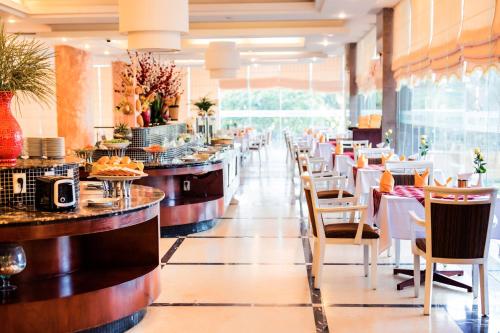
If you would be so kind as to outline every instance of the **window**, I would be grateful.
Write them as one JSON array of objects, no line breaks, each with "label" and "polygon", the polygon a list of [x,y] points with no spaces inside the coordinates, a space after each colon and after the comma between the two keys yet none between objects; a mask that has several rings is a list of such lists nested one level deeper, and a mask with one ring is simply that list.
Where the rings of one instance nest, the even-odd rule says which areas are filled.
[{"label": "window", "polygon": [[418,139],[420,135],[426,134],[432,142],[430,153],[437,167],[454,176],[458,173],[467,172],[473,172],[473,149],[479,147],[485,155],[487,166],[486,182],[490,185],[500,185],[500,93],[497,89],[500,85],[500,73],[495,70],[490,70],[485,73],[477,71],[460,79],[452,77],[445,81],[435,82],[429,80],[423,81],[413,87],[403,86],[398,94],[398,115],[399,123],[398,146],[399,151],[407,156],[418,152]]},{"label": "window", "polygon": [[[344,108],[344,95],[342,89],[343,76],[332,80],[331,78],[325,79],[330,73],[332,78],[342,73],[338,72],[324,73],[321,77],[314,70],[315,64],[295,64],[291,65],[252,66],[240,72],[241,77],[231,82],[221,83],[220,96],[220,111],[222,128],[239,127],[252,127],[259,131],[273,129],[273,135],[280,138],[282,129],[287,128],[296,134],[302,133],[305,128],[313,127],[318,128],[336,128],[345,124]],[[320,64],[321,68],[328,69],[328,65]],[[242,81],[247,83],[242,85]]]}]

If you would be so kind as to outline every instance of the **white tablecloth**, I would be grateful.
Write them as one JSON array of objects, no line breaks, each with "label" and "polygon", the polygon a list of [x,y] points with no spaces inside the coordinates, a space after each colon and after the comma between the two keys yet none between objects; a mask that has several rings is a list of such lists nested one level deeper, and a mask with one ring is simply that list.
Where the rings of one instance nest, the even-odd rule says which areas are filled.
[{"label": "white tablecloth", "polygon": [[352,168],[355,164],[354,160],[349,156],[347,155],[335,155],[335,164],[334,162],[335,167],[335,171],[342,175],[349,175],[349,169],[352,177]]},{"label": "white tablecloth", "polygon": [[321,143],[317,142],[316,144],[316,148],[314,154],[315,157],[321,157],[326,163],[327,161],[328,170],[332,170],[333,169],[332,150],[332,145],[329,143]]},{"label": "white tablecloth", "polygon": [[[362,168],[357,170],[356,184],[354,184],[353,169],[352,171],[352,167],[348,173],[348,190],[353,191],[358,197],[362,197],[368,195],[371,191],[371,187],[378,186],[382,174],[381,170],[372,169],[366,168]],[[433,177],[439,181],[444,183],[445,179],[443,171],[439,169],[436,169],[432,172],[434,173]]]},{"label": "white tablecloth", "polygon": [[[380,234],[379,253],[388,249],[391,245],[392,239],[411,240],[410,224],[414,222],[410,218],[409,212],[413,210],[420,218],[424,218],[425,214],[425,208],[420,202],[413,198],[401,197],[386,195],[382,196],[377,216],[373,214],[373,194],[368,197],[368,207],[367,211],[368,217],[368,221],[371,225],[376,224],[380,229]],[[495,207],[495,216],[493,224],[492,239],[500,239],[500,199],[497,199]],[[424,230],[416,225],[417,237],[424,237]]]}]

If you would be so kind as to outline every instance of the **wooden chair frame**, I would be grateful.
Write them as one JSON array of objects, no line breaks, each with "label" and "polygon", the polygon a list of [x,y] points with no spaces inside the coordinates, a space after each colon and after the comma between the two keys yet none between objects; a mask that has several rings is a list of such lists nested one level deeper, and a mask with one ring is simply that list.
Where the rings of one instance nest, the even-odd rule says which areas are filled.
[{"label": "wooden chair frame", "polygon": [[[377,272],[378,250],[379,239],[363,239],[362,236],[364,225],[367,220],[367,205],[357,205],[357,198],[342,198],[333,201],[336,206],[324,207],[320,207],[320,203],[318,198],[315,183],[320,182],[329,181],[323,177],[315,178],[310,176],[308,172],[303,172],[302,177],[303,185],[305,189],[309,189],[312,197],[312,208],[314,216],[316,232],[316,236],[314,236],[314,248],[312,274],[314,278],[314,288],[321,288],[321,283],[325,249],[326,244],[364,245],[364,273],[367,277],[369,273],[369,265],[368,261],[369,253],[369,249],[371,252],[371,274],[370,284],[372,289],[376,289],[377,283]],[[350,213],[352,219],[356,212],[360,212],[360,221],[358,224],[356,234],[354,238],[326,238],[322,216],[323,214],[340,213]]]},{"label": "wooden chair frame", "polygon": [[[413,221],[411,230],[412,240],[412,250],[414,257],[415,297],[419,297],[420,275],[420,257],[426,258],[425,285],[424,315],[430,315],[432,296],[433,272],[433,264],[437,263],[450,264],[462,264],[479,265],[481,297],[481,311],[484,316],[489,315],[488,288],[488,278],[487,274],[488,254],[495,208],[495,204],[497,195],[497,190],[493,188],[471,188],[467,189],[461,188],[427,187],[425,190],[425,220],[420,219],[413,211],[409,212]],[[440,258],[432,256],[432,231],[431,208],[432,203],[455,205],[469,205],[490,204],[490,211],[483,256],[479,258],[468,259],[446,258]],[[426,252],[420,250],[416,245],[416,237],[415,224],[425,228],[426,236]],[[476,195],[485,196],[485,198],[476,198],[473,200],[467,200],[467,195]],[[447,196],[454,196],[453,200],[441,198]]]}]

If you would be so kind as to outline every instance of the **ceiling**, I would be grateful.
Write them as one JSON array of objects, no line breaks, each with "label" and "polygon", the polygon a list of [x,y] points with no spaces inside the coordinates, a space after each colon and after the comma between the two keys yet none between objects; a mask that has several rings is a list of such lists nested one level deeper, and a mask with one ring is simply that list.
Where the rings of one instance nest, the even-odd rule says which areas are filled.
[{"label": "ceiling", "polygon": [[[184,63],[202,64],[204,50],[210,40],[233,40],[237,42],[244,62],[310,61],[343,53],[343,44],[357,41],[362,37],[375,25],[376,14],[381,8],[394,6],[399,0],[189,0],[190,26],[189,33],[183,36],[182,52],[167,55]],[[67,44],[87,49],[96,55],[104,57],[119,57],[124,55],[127,44],[126,37],[118,32],[118,0],[0,0],[0,15],[4,17],[7,31],[34,35],[52,44]]]}]

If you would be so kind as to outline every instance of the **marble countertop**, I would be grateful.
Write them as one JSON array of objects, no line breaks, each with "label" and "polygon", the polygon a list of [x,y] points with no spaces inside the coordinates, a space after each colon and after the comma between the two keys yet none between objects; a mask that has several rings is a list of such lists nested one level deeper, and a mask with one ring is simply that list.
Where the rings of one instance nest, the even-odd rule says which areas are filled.
[{"label": "marble countertop", "polygon": [[83,162],[83,160],[79,158],[75,157],[66,157],[61,159],[18,159],[15,164],[11,165],[0,165],[0,170],[5,169],[20,169],[41,168],[48,168],[61,166],[73,164],[79,164]]},{"label": "marble countertop", "polygon": [[86,202],[90,199],[103,197],[101,190],[92,190],[86,189],[86,182],[81,182],[80,202],[78,207],[74,211],[64,212],[48,212],[32,210],[27,210],[4,207],[0,207],[0,228],[12,226],[26,226],[72,222],[85,219],[102,217],[125,214],[129,212],[149,207],[161,201],[164,197],[164,193],[160,190],[149,187],[137,185],[132,185],[131,192],[131,198],[127,200],[121,199],[112,207],[102,208],[88,207]]}]

